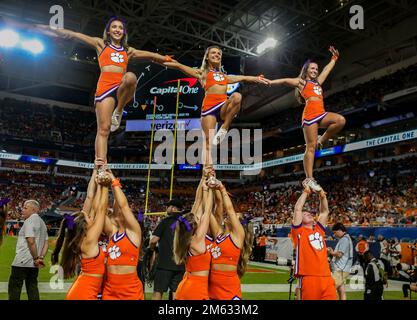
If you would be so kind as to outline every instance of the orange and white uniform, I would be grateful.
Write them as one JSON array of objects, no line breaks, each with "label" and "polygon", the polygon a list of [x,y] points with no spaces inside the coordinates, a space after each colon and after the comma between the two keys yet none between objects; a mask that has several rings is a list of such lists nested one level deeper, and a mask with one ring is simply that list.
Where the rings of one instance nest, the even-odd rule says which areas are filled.
[{"label": "orange and white uniform", "polygon": [[[203,101],[202,105],[202,109],[201,116],[213,115],[218,117],[221,108],[228,99],[226,92],[225,94],[206,94]],[[205,83],[204,88],[205,92],[206,91],[215,84],[227,86],[228,82],[227,75],[219,71],[215,70],[209,70]]]},{"label": "orange and white uniform", "polygon": [[[306,80],[306,84],[300,93],[303,98],[304,98],[306,102],[304,110],[302,116],[302,126],[306,125],[309,126],[322,120],[327,114],[324,108],[323,95],[323,91],[321,85],[317,81],[313,80]],[[319,100],[314,100],[308,99],[312,97],[319,98]]]},{"label": "orange and white uniform", "polygon": [[[98,249],[99,251],[96,257],[90,258],[81,258],[81,273],[72,285],[68,292],[66,296],[66,300],[98,300],[98,294],[101,293],[102,289],[103,278],[105,273],[105,253],[98,244]],[[87,274],[93,274],[98,277],[89,275]]]},{"label": "orange and white uniform", "polygon": [[[144,300],[144,295],[142,282],[139,279],[136,271],[128,274],[113,274],[107,271],[103,292],[103,300]],[[137,266],[140,249],[134,245],[125,232],[119,234],[117,231],[110,239],[107,249],[107,266],[115,265],[126,266]]]},{"label": "orange and white uniform", "polygon": [[[242,298],[240,280],[237,273],[237,270],[231,271],[223,271],[211,269],[209,280],[209,297],[213,300],[241,300]],[[220,264],[224,264],[237,266],[240,258],[240,250],[232,241],[230,234],[220,235],[208,247],[212,256],[211,265]]]},{"label": "orange and white uniform", "polygon": [[101,72],[97,85],[95,96],[95,103],[100,102],[109,96],[113,96],[117,101],[117,90],[119,86],[126,71],[128,63],[128,59],[127,50],[123,46],[117,47],[109,43],[104,48],[98,57],[98,60],[100,68],[111,65],[112,65],[124,68],[124,73],[112,72]]},{"label": "orange and white uniform", "polygon": [[186,263],[186,271],[184,275],[183,279],[179,284],[176,291],[176,300],[209,300],[208,287],[208,276],[196,275],[190,274],[194,272],[205,271],[210,271],[211,257],[210,251],[206,250],[204,254],[194,255],[189,251]]},{"label": "orange and white uniform", "polygon": [[301,224],[297,226],[292,226],[291,234],[296,250],[296,259],[294,269],[294,273],[295,277],[299,278],[299,285],[301,289],[301,300],[337,300],[335,282],[331,275],[329,264],[327,258],[327,250],[325,240],[325,229],[318,221],[311,229],[305,227]]}]

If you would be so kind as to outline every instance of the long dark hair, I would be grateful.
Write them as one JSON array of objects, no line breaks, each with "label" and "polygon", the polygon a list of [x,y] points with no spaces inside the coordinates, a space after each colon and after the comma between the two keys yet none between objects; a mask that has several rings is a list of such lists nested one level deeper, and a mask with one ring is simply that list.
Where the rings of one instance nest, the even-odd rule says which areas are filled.
[{"label": "long dark hair", "polygon": [[103,32],[103,39],[104,43],[109,43],[112,41],[111,40],[108,35],[108,33],[110,29],[111,23],[114,21],[119,21],[122,23],[123,27],[123,36],[121,40],[121,44],[126,50],[128,47],[128,35],[127,31],[126,22],[122,17],[115,16],[111,16],[113,17],[110,17]]},{"label": "long dark hair", "polygon": [[52,264],[57,264],[59,260],[59,253],[63,247],[60,264],[63,268],[64,274],[64,279],[72,278],[75,274],[77,264],[80,262],[81,248],[81,244],[86,234],[87,227],[87,223],[82,212],[81,211],[72,215],[74,218],[74,222],[72,226],[67,219],[64,218],[61,223],[59,233],[54,251],[51,256],[51,260]]},{"label": "long dark hair", "polygon": [[240,221],[242,222],[245,221],[244,223],[242,223],[243,229],[244,227],[245,234],[243,246],[240,252],[240,256],[237,267],[237,273],[240,279],[243,276],[246,271],[247,265],[248,262],[251,255],[253,244],[254,238],[253,223],[249,222],[245,223],[246,221],[244,219]]},{"label": "long dark hair", "polygon": [[186,261],[187,255],[194,232],[196,230],[197,224],[194,214],[191,212],[182,216],[190,225],[192,229],[188,232],[184,223],[180,222],[176,223],[174,239],[173,246],[173,254],[174,262],[178,265],[184,264]]}]

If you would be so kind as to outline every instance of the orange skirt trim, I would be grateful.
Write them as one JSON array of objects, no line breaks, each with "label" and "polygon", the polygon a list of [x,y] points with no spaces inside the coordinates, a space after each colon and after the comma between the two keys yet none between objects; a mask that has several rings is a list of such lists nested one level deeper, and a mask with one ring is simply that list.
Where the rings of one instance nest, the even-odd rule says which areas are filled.
[{"label": "orange skirt trim", "polygon": [[107,273],[104,285],[102,300],[144,300],[144,295],[143,286],[136,272],[128,274],[117,274]]},{"label": "orange skirt trim", "polygon": [[99,102],[103,100],[112,93],[117,90],[121,83],[124,75],[124,73],[110,72],[102,72],[100,75],[97,85],[97,87],[95,95],[95,102]]},{"label": "orange skirt trim", "polygon": [[209,278],[209,295],[210,299],[215,300],[242,300],[241,287],[241,283],[236,271],[227,271],[211,270]]},{"label": "orange skirt trim", "polygon": [[209,300],[208,285],[209,287],[209,280],[208,276],[203,276],[189,275],[187,271],[184,275],[183,280],[179,284],[176,291],[175,298],[177,300]]},{"label": "orange skirt trim", "polygon": [[97,300],[98,294],[101,293],[102,289],[103,278],[94,277],[86,275],[80,274],[70,288],[66,296],[65,300]]},{"label": "orange skirt trim", "polygon": [[228,99],[227,94],[206,94],[204,98],[202,105],[202,111],[201,115],[204,116],[209,114],[221,108],[227,100]]},{"label": "orange skirt trim", "polygon": [[307,101],[307,102],[303,111],[302,118],[302,126],[306,125],[310,125],[314,123],[318,122],[322,119],[327,115],[327,112],[325,111],[324,104],[322,100],[315,100],[311,101]]}]

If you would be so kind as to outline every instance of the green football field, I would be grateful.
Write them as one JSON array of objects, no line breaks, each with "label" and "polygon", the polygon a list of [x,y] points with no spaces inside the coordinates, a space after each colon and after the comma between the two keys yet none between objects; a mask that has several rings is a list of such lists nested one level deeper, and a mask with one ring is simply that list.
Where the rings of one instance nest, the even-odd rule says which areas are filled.
[{"label": "green football field", "polygon": [[[249,265],[247,273],[242,279],[243,299],[248,300],[287,300],[289,297],[288,289],[280,290],[282,292],[268,292],[267,285],[282,285],[286,284],[289,277],[288,271],[284,270],[278,270],[272,266],[261,266]],[[0,300],[5,300],[8,298],[7,293],[7,284],[10,274],[11,266],[14,256],[17,237],[5,237],[3,244],[0,248]],[[46,266],[40,270],[38,281],[47,285],[55,274],[50,273],[51,269],[50,255],[53,249],[53,240],[52,238],[48,254],[45,259]],[[65,292],[46,292],[40,288],[40,295],[42,300],[61,300],[65,298]],[[390,291],[389,288],[384,291],[384,300],[404,300],[401,291]],[[363,291],[356,291],[354,292],[347,292],[348,300],[363,300]],[[146,292],[145,299],[151,299],[151,292]],[[22,300],[27,300],[27,294],[22,292]],[[251,287],[251,292],[245,292],[245,287]],[[413,300],[416,300],[417,294],[413,294]],[[72,280],[65,280],[71,284]],[[163,298],[167,299],[166,293]]]}]

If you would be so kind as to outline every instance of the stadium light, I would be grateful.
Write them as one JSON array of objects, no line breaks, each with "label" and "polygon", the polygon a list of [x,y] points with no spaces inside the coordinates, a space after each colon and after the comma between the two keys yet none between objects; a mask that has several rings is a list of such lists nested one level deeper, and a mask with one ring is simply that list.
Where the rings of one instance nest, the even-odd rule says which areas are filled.
[{"label": "stadium light", "polygon": [[5,30],[0,31],[0,47],[4,47],[8,48],[16,46],[19,41],[19,35],[15,31],[8,29],[3,29]]},{"label": "stadium light", "polygon": [[264,42],[259,45],[258,46],[256,51],[259,55],[260,54],[264,52],[268,49],[274,48],[276,46],[277,42],[277,40],[273,38],[267,38]]},{"label": "stadium light", "polygon": [[43,45],[40,41],[36,39],[31,39],[33,40],[25,40],[21,42],[21,47],[24,49],[29,51],[34,54],[38,54],[42,52],[44,50],[44,46]]}]

